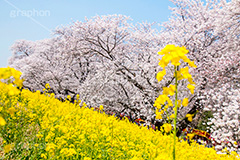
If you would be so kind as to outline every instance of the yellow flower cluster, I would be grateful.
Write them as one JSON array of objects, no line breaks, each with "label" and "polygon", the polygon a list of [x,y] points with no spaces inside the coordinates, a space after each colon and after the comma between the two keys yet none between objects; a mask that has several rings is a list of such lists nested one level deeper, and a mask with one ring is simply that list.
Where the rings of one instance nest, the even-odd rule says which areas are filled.
[{"label": "yellow flower cluster", "polygon": [[165,68],[169,63],[171,60],[172,65],[177,66],[179,66],[181,64],[180,61],[181,59],[189,64],[189,66],[196,68],[197,67],[194,63],[194,62],[189,60],[186,55],[188,52],[188,51],[185,47],[181,47],[173,45],[166,45],[164,49],[157,53],[160,55],[164,55],[160,61],[159,64],[164,70]]},{"label": "yellow flower cluster", "polygon": [[23,82],[24,80],[20,78],[22,74],[21,72],[14,69],[15,68],[8,67],[6,68],[0,68],[0,80],[7,80],[8,85],[9,83],[13,83],[15,85],[20,88],[22,88]]},{"label": "yellow flower cluster", "polygon": [[[181,100],[178,99],[178,81],[183,80],[181,79],[186,79],[188,80],[190,84],[189,83],[187,87],[193,95],[194,91],[194,83],[188,67],[182,68],[179,70],[181,62],[180,61],[182,60],[192,67],[197,67],[194,63],[194,62],[189,60],[186,55],[189,51],[184,47],[180,47],[173,45],[168,45],[157,54],[163,55],[162,59],[160,60],[159,64],[163,69],[163,71],[159,72],[156,77],[158,81],[161,81],[166,74],[166,70],[165,68],[171,61],[171,63],[174,67],[174,71],[175,85],[172,85],[172,84],[168,87],[163,87],[163,94],[158,97],[155,102],[154,105],[157,109],[156,110],[156,119],[162,119],[162,115],[166,112],[168,121],[173,120],[174,126],[173,137],[174,141],[173,148],[173,160],[177,159],[176,158],[176,136],[177,128],[176,130],[177,117],[177,113],[178,107],[181,107]],[[173,96],[174,94],[175,104],[173,110],[173,114],[169,115],[168,111],[172,112],[171,110],[167,110],[169,106],[173,106],[173,104],[171,100],[168,96],[168,95]],[[188,105],[188,98],[184,98],[182,101],[182,106],[185,106],[184,107]],[[171,130],[167,129],[171,127],[164,127],[164,129],[165,133],[169,133]],[[165,124],[168,126],[171,124]],[[190,116],[188,119],[190,120]]]},{"label": "yellow flower cluster", "polygon": [[[4,159],[77,159],[83,160],[92,159],[134,159],[143,160],[141,159],[151,160],[172,159],[172,148],[173,142],[172,135],[164,135],[160,132],[155,131],[146,127],[140,127],[126,120],[119,120],[113,116],[109,116],[103,113],[95,111],[86,107],[71,103],[68,101],[62,102],[54,98],[54,95],[42,94],[38,91],[33,93],[24,89],[19,94],[9,95],[9,89],[17,88],[14,86],[0,82],[0,105],[1,109],[0,113],[5,121],[0,127],[0,139],[6,143],[1,143],[0,153]],[[223,160],[238,159],[233,155],[220,155],[216,154],[215,150],[211,148],[205,148],[194,143],[190,146],[185,142],[177,142],[176,145],[177,150],[176,154],[176,158],[180,160],[184,159],[225,159]],[[171,129],[171,125],[165,125],[167,131]],[[104,106],[100,106],[101,111]]]},{"label": "yellow flower cluster", "polygon": [[[188,51],[185,47],[181,47],[173,45],[168,45],[157,54],[163,55],[162,59],[160,60],[159,64],[163,69],[163,70],[157,73],[156,77],[158,81],[161,81],[166,74],[166,70],[165,67],[171,62],[172,66],[173,64],[175,68],[174,77],[178,80],[187,79],[189,83],[187,87],[193,95],[195,87],[192,77],[192,76],[189,72],[189,68],[187,67],[182,68],[178,70],[177,71],[176,67],[179,67],[181,60],[184,62],[188,63],[188,65],[195,68],[197,67],[194,63],[194,62],[188,59],[186,55]],[[159,96],[155,101],[154,106],[157,108],[156,113],[156,118],[158,119],[162,119],[162,114],[164,114],[169,106],[173,106],[173,104],[171,100],[168,96],[168,95],[172,96],[175,94],[176,88],[176,84],[174,85],[170,84],[169,87],[163,87],[163,91],[161,96],[160,94]],[[182,101],[178,99],[178,107],[182,106],[186,107],[188,104],[188,98],[184,98]],[[170,116],[167,118],[171,118],[174,116]]]}]

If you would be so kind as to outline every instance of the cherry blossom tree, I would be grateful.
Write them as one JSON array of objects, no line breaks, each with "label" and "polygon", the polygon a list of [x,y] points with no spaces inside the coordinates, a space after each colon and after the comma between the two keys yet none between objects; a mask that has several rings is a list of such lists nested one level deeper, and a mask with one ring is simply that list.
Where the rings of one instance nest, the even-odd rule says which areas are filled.
[{"label": "cherry blossom tree", "polygon": [[[158,61],[157,51],[159,50],[160,42],[157,30],[151,28],[151,24],[145,23],[134,25],[130,23],[129,17],[118,15],[111,15],[107,16],[97,16],[91,19],[87,19],[83,22],[75,22],[68,26],[57,28],[55,31],[56,37],[35,42],[21,41],[16,42],[12,48],[14,54],[10,61],[10,65],[23,72],[23,76],[26,80],[24,86],[31,89],[36,90],[44,88],[45,84],[49,83],[51,87],[51,91],[59,98],[65,99],[69,94],[74,98],[75,94],[80,94],[81,99],[89,104],[89,106],[95,106],[104,105],[106,110],[111,110],[118,113],[125,112],[134,114],[138,116],[141,114],[145,116],[154,115],[153,104],[160,88],[155,77]],[[30,48],[34,48],[33,52]]]}]

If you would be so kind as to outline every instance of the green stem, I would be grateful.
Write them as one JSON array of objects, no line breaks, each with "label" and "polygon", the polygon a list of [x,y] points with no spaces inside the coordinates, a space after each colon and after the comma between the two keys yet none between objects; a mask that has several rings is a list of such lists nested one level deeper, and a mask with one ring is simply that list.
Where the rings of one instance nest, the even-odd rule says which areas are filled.
[{"label": "green stem", "polygon": [[174,138],[173,153],[173,160],[175,160],[175,153],[176,139],[176,128],[177,114],[177,107],[178,103],[177,105],[178,101],[178,88],[177,90],[178,84],[177,74],[177,70],[176,66],[174,66],[175,74],[175,100],[174,115]]}]

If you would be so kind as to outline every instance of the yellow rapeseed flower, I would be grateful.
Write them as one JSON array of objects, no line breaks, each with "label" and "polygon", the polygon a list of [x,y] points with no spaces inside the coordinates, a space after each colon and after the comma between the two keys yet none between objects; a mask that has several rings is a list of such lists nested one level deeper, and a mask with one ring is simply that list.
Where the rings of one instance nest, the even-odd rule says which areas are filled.
[{"label": "yellow rapeseed flower", "polygon": [[163,108],[168,109],[169,107],[169,105],[165,105],[165,107]]},{"label": "yellow rapeseed flower", "polygon": [[168,87],[163,87],[163,94],[165,95],[169,95],[173,96],[175,92],[175,85],[170,84],[170,86]]},{"label": "yellow rapeseed flower", "polygon": [[188,98],[184,98],[182,102],[182,106],[186,107],[188,104]]},{"label": "yellow rapeseed flower", "polygon": [[13,117],[16,111],[17,110],[13,107],[11,107],[7,110],[9,114]]},{"label": "yellow rapeseed flower", "polygon": [[192,78],[188,78],[188,82],[191,84],[196,84],[193,80]]},{"label": "yellow rapeseed flower", "polygon": [[2,126],[6,125],[6,123],[5,119],[1,116],[0,117],[0,126]]},{"label": "yellow rapeseed flower", "polygon": [[181,106],[181,100],[177,100],[177,107],[180,108]]},{"label": "yellow rapeseed flower", "polygon": [[169,91],[168,87],[163,87],[163,93],[164,95],[168,95],[168,91],[169,93],[168,89]]},{"label": "yellow rapeseed flower", "polygon": [[46,154],[42,153],[40,156],[42,157],[40,158],[46,159],[47,159],[47,158]]},{"label": "yellow rapeseed flower", "polygon": [[15,79],[13,82],[16,86],[22,88],[24,79]]},{"label": "yellow rapeseed flower", "polygon": [[190,90],[191,94],[195,94],[194,93],[195,86],[191,84],[189,84],[188,83],[187,88]]},{"label": "yellow rapeseed flower", "polygon": [[69,95],[68,94],[67,99],[71,100],[71,96]]},{"label": "yellow rapeseed flower", "polygon": [[46,89],[50,89],[51,88],[48,82],[45,86]]},{"label": "yellow rapeseed flower", "polygon": [[156,76],[156,79],[159,81],[161,81],[166,74],[166,70],[164,68],[163,71],[158,72]]},{"label": "yellow rapeseed flower", "polygon": [[169,118],[173,118],[171,119],[175,118],[175,114],[173,114],[169,116],[171,117]]},{"label": "yellow rapeseed flower", "polygon": [[139,157],[134,157],[129,160],[139,160]]},{"label": "yellow rapeseed flower", "polygon": [[100,105],[99,109],[101,112],[104,108],[103,105]]},{"label": "yellow rapeseed flower", "polygon": [[176,55],[175,54],[171,60],[171,64],[175,66],[178,66],[182,63],[178,62],[180,61],[180,57],[179,57]]},{"label": "yellow rapeseed flower", "polygon": [[77,101],[78,99],[79,101],[80,96],[78,93],[76,96]]},{"label": "yellow rapeseed flower", "polygon": [[168,123],[165,123],[163,126],[165,132],[168,133],[172,130],[172,125]]},{"label": "yellow rapeseed flower", "polygon": [[77,154],[76,150],[74,148],[70,148],[68,151],[68,156],[71,156]]},{"label": "yellow rapeseed flower", "polygon": [[[176,71],[176,73],[174,71],[174,77],[177,77],[178,80],[180,80],[184,79],[181,73],[181,71]],[[177,73],[177,75],[175,74]]]},{"label": "yellow rapeseed flower", "polygon": [[165,68],[168,64],[169,62],[168,61],[160,60],[158,64],[160,66],[164,69],[165,69]]},{"label": "yellow rapeseed flower", "polygon": [[169,89],[169,95],[173,96],[175,91],[175,85],[170,84]]},{"label": "yellow rapeseed flower", "polygon": [[5,144],[3,151],[4,149],[4,153],[8,153],[12,150],[13,146],[12,144],[7,144],[6,146]]},{"label": "yellow rapeseed flower", "polygon": [[186,56],[186,55],[188,52],[188,51],[184,46],[182,47],[177,46],[173,45],[166,45],[165,48],[164,48],[159,52],[158,53],[158,54],[163,55],[164,55],[160,61],[159,64],[162,68],[165,68],[171,60],[172,65],[177,66],[181,65],[180,64],[180,60],[183,59],[183,61],[187,62],[189,65],[194,66],[194,63],[189,60]]},{"label": "yellow rapeseed flower", "polygon": [[158,108],[161,108],[161,105],[165,105],[163,104],[170,98],[166,95],[159,95],[157,99],[155,101],[154,106]]},{"label": "yellow rapeseed flower", "polygon": [[190,67],[197,68],[197,67],[194,63],[194,61],[189,61],[188,63]]},{"label": "yellow rapeseed flower", "polygon": [[0,68],[0,79],[8,79],[12,76],[11,73],[12,72],[7,71],[6,68]]},{"label": "yellow rapeseed flower", "polygon": [[13,68],[8,67],[10,68],[10,71],[12,75],[15,79],[20,79],[20,77],[22,73],[20,71],[16,70]]},{"label": "yellow rapeseed flower", "polygon": [[189,122],[192,122],[194,114],[187,114],[186,116]]},{"label": "yellow rapeseed flower", "polygon": [[173,106],[172,100],[168,97],[167,101],[169,106]]},{"label": "yellow rapeseed flower", "polygon": [[157,53],[160,55],[165,55],[170,53],[175,50],[175,45],[169,44],[165,46],[162,50]]},{"label": "yellow rapeseed flower", "polygon": [[156,119],[162,119],[162,116],[160,112],[156,111]]},{"label": "yellow rapeseed flower", "polygon": [[14,96],[19,94],[20,92],[18,89],[10,84],[11,85],[6,86],[8,87],[8,93],[10,96]]},{"label": "yellow rapeseed flower", "polygon": [[187,135],[189,139],[194,139],[192,138],[196,135],[194,133],[191,133],[187,134]]},{"label": "yellow rapeseed flower", "polygon": [[193,75],[189,74],[189,68],[187,67],[183,68],[181,68],[180,71],[183,77],[183,78],[188,79],[193,77],[191,76]]}]

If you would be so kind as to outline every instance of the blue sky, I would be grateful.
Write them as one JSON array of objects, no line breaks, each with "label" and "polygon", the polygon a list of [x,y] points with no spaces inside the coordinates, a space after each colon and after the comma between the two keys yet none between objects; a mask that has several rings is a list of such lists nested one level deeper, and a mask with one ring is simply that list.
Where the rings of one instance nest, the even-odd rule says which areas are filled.
[{"label": "blue sky", "polygon": [[129,16],[132,18],[134,23],[141,22],[162,22],[167,21],[170,16],[171,11],[169,10],[169,6],[173,7],[173,4],[167,0],[73,0],[69,1],[65,0],[43,0],[39,1],[25,0],[1,0],[0,3],[0,67],[7,67],[8,58],[11,56],[10,46],[17,40],[22,39],[31,40],[33,41],[52,37],[52,31],[58,26],[67,25],[76,20],[83,21],[85,17],[90,18],[97,15],[120,14]]}]

